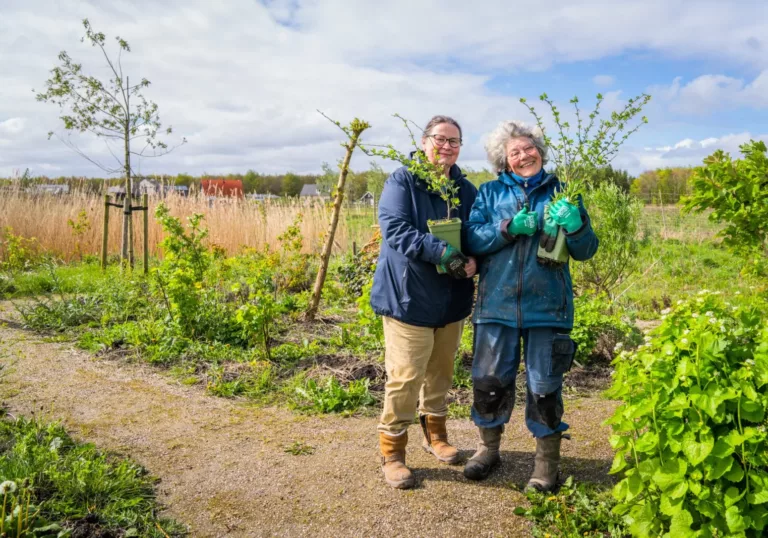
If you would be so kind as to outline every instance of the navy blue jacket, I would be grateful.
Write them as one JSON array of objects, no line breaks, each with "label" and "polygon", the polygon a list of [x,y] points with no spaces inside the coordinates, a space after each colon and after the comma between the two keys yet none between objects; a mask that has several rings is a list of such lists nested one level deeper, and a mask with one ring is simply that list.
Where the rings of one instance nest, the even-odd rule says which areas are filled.
[{"label": "navy blue jacket", "polygon": [[[541,183],[526,194],[523,187],[506,174],[501,174],[497,180],[483,184],[473,206],[469,220],[466,224],[468,253],[483,258],[479,273],[478,297],[473,319],[474,323],[501,323],[514,328],[549,327],[569,329],[573,328],[573,289],[568,264],[547,265],[538,262],[537,253],[543,223],[544,205],[549,202],[559,182],[553,174],[546,174]],[[598,242],[583,204],[579,199],[579,207],[583,223],[580,229],[571,234],[566,234],[566,242],[571,258],[580,261],[589,260],[597,252]],[[532,236],[515,236],[506,232],[509,221],[523,206],[527,200],[531,211],[537,211],[539,218],[538,231]]]},{"label": "navy blue jacket", "polygon": [[[471,312],[474,290],[473,279],[456,279],[446,274],[438,274],[436,267],[447,244],[428,232],[427,221],[447,218],[447,204],[435,193],[430,191],[424,181],[416,177],[404,166],[394,171],[386,181],[380,200],[378,217],[382,235],[381,249],[371,291],[371,306],[376,313],[412,325],[437,328],[466,318]],[[466,222],[478,191],[466,178],[457,165],[450,169],[450,177],[459,184],[459,206],[451,216]],[[462,246],[466,245],[466,229],[462,226]]]}]

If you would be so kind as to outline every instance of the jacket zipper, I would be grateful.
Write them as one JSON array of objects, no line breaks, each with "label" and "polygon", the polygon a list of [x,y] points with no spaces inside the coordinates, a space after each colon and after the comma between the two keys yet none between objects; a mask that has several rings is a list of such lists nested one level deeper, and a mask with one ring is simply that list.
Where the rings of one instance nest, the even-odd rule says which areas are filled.
[{"label": "jacket zipper", "polygon": [[[522,241],[526,242],[525,248],[519,248],[520,255],[519,258],[519,274],[518,283],[517,304],[519,328],[523,328],[522,296],[523,288],[523,279],[525,259],[525,252],[527,249],[527,245],[528,237],[524,238],[518,238],[518,241]],[[528,196],[524,189],[519,189],[521,190],[525,201],[523,206],[530,210],[530,204]]]}]

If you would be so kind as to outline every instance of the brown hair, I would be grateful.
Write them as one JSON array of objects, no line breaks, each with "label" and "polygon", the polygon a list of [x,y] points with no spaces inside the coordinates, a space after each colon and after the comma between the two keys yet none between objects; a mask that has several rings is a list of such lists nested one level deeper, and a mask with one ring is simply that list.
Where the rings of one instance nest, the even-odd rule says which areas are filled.
[{"label": "brown hair", "polygon": [[436,115],[430,119],[426,126],[425,126],[422,138],[424,138],[428,136],[433,128],[440,124],[445,123],[455,126],[459,132],[459,138],[462,138],[462,130],[458,122],[454,119],[448,116],[440,115]]}]

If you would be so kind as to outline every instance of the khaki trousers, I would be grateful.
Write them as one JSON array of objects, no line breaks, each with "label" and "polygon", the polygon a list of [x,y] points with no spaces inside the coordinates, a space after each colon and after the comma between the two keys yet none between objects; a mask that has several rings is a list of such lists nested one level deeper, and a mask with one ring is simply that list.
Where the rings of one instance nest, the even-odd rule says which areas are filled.
[{"label": "khaki trousers", "polygon": [[459,321],[437,329],[406,324],[385,316],[383,320],[385,344],[385,366],[387,375],[384,406],[378,430],[395,436],[404,432],[414,419],[418,401],[420,414],[445,416],[448,410],[446,400],[447,394],[452,385],[454,361],[460,342],[464,321]]}]

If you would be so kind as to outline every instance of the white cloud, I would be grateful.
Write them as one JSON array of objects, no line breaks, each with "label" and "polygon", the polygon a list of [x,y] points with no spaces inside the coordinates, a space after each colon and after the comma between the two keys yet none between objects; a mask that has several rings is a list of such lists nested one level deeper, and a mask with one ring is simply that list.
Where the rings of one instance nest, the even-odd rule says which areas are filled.
[{"label": "white cloud", "polygon": [[636,174],[645,170],[668,167],[697,166],[702,164],[703,159],[718,149],[730,153],[732,157],[736,158],[740,156],[739,146],[753,139],[768,141],[768,134],[754,134],[747,132],[729,134],[719,137],[711,137],[700,140],[684,139],[674,144],[665,146],[629,149],[621,154],[614,163],[618,167],[627,169]]},{"label": "white cloud", "polygon": [[[35,101],[30,89],[41,90],[60,50],[64,49],[87,70],[105,74],[97,50],[78,42],[83,33],[80,20],[87,15],[96,30],[127,39],[133,51],[124,56],[126,71],[153,81],[145,94],[158,103],[164,123],[190,143],[166,157],[141,163],[142,172],[232,172],[253,168],[261,172],[318,171],[322,161],[335,161],[340,155],[341,132],[317,114],[316,108],[343,122],[359,115],[373,125],[367,140],[406,147],[407,139],[399,123],[390,116],[395,111],[422,123],[435,113],[454,114],[466,130],[461,162],[476,168],[485,165],[481,137],[503,118],[530,118],[515,96],[504,96],[487,89],[488,81],[497,74],[527,76],[557,64],[601,58],[638,50],[661,57],[714,59],[763,70],[763,74],[739,89],[744,98],[757,102],[768,94],[768,56],[765,52],[768,21],[745,7],[725,9],[715,0],[698,1],[693,10],[683,1],[629,0],[621,3],[593,0],[573,3],[552,2],[526,15],[524,27],[514,23],[520,13],[506,0],[492,0],[475,9],[458,0],[405,1],[279,0],[256,2],[249,0],[190,0],[180,4],[166,0],[114,0],[110,2],[41,0],[4,0],[0,22],[0,119],[3,150],[0,176],[25,168],[97,175],[102,173],[55,140],[47,141],[47,132],[61,125],[58,108]],[[112,160],[102,143],[86,137],[78,142],[104,161]],[[606,109],[621,102],[621,91],[606,92]],[[687,91],[699,96],[708,94],[703,80]],[[707,91],[735,91],[729,86],[714,80]],[[676,99],[683,90],[679,85],[665,90]],[[359,155],[354,165],[366,167],[368,159]],[[597,75],[595,83],[609,83],[608,75]]]},{"label": "white cloud", "polygon": [[24,129],[26,122],[25,118],[15,117],[17,118],[10,118],[4,121],[0,121],[0,134],[15,134],[19,133]]},{"label": "white cloud", "polygon": [[616,81],[615,77],[610,75],[596,75],[592,80],[596,86],[605,87],[609,87],[614,85]]},{"label": "white cloud", "polygon": [[649,93],[662,100],[671,111],[688,115],[708,115],[715,111],[740,107],[761,108],[768,108],[768,70],[764,70],[750,83],[746,84],[744,80],[720,74],[709,74],[700,76],[682,86],[682,77],[676,77],[669,86],[655,86],[650,88]]}]

